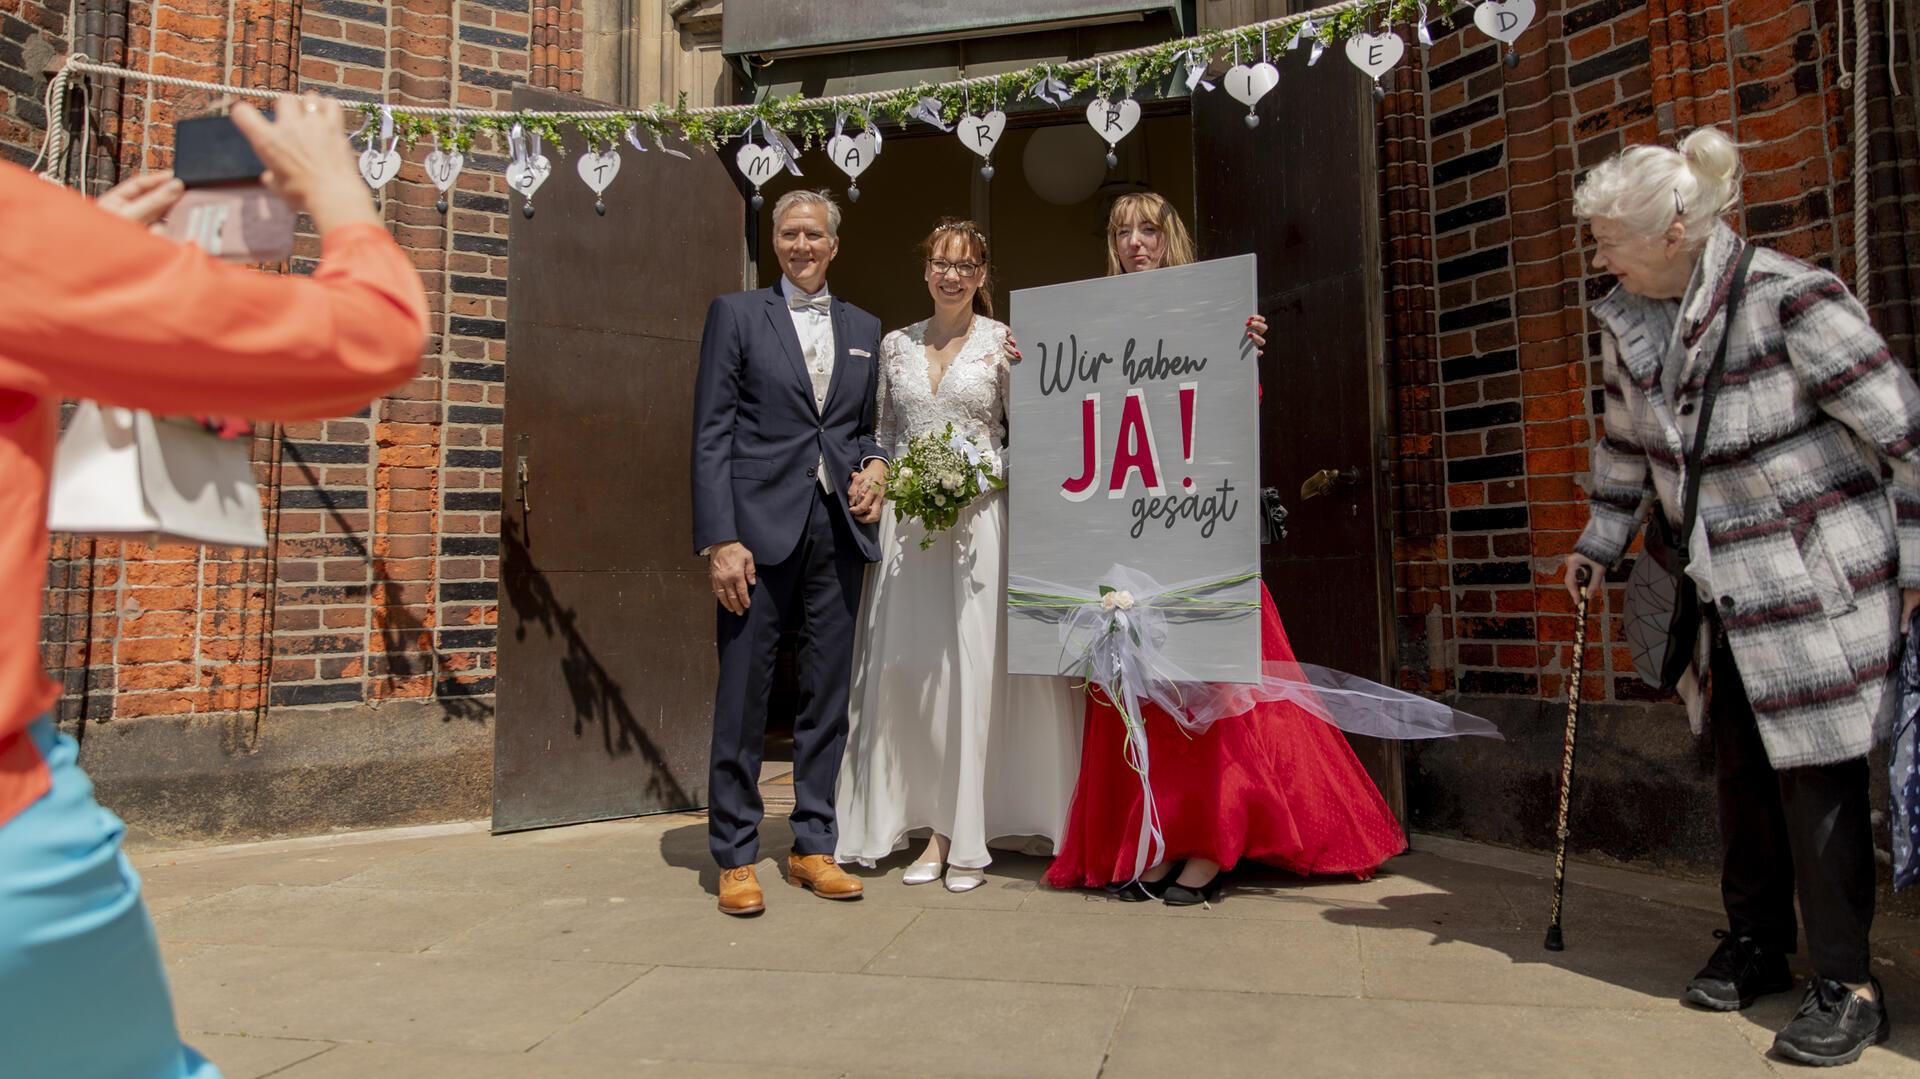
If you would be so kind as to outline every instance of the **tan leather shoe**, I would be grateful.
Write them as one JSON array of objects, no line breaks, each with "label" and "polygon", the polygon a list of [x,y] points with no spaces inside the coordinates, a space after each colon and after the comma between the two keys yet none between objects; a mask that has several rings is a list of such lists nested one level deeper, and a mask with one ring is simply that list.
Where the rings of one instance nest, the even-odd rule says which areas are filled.
[{"label": "tan leather shoe", "polygon": [[718,905],[721,912],[731,915],[747,915],[758,914],[764,910],[764,898],[753,865],[722,870],[720,879]]},{"label": "tan leather shoe", "polygon": [[862,882],[843,871],[830,856],[821,854],[809,855],[790,854],[788,864],[788,881],[795,886],[807,888],[819,897],[836,900],[859,899],[863,893]]}]

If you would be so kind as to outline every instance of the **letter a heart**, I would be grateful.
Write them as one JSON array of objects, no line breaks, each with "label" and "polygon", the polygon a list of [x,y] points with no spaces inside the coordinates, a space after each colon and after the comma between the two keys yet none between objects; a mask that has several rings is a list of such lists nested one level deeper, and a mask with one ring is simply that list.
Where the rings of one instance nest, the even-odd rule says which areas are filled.
[{"label": "letter a heart", "polygon": [[864,132],[856,136],[842,134],[834,137],[827,143],[827,151],[832,163],[852,179],[857,179],[870,165],[877,153],[877,145],[871,132]]}]

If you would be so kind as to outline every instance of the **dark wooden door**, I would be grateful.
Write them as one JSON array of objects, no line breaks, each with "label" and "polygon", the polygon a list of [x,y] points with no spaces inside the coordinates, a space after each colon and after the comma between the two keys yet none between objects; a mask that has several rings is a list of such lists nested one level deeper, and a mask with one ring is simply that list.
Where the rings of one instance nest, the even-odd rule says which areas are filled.
[{"label": "dark wooden door", "polygon": [[[689,463],[693,385],[705,309],[712,296],[744,287],[744,207],[732,177],[712,154],[685,160],[626,147],[602,217],[574,168],[583,147],[571,143],[564,158],[548,147],[554,170],[535,198],[536,217],[511,213],[498,679],[494,774],[494,828],[501,831],[704,806],[716,662],[712,637],[714,607],[704,564],[691,550]],[[581,98],[521,86],[514,93],[515,109],[580,108]]]},{"label": "dark wooden door", "polygon": [[[1247,108],[1220,91],[1194,97],[1197,242],[1205,259],[1253,251],[1258,257],[1259,308],[1272,328],[1263,364],[1262,483],[1279,489],[1289,513],[1287,540],[1263,547],[1263,573],[1299,658],[1390,683],[1389,505],[1382,481],[1379,432],[1384,431],[1382,274],[1380,267],[1374,108],[1367,81],[1333,56],[1310,70],[1297,53],[1281,57],[1282,82],[1260,102],[1258,127],[1246,127]],[[1404,821],[1403,777],[1398,744],[1354,738],[1356,751]],[[1302,500],[1301,487],[1309,477],[1328,468],[1338,474],[1329,493]]]}]

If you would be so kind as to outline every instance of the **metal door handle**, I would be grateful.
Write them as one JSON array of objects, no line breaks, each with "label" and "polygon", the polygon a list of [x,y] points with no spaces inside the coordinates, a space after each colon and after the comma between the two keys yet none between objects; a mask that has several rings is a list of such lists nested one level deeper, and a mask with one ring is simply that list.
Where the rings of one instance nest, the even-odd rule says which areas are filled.
[{"label": "metal door handle", "polygon": [[516,485],[524,516],[531,513],[527,492],[530,481],[530,473],[526,455],[517,455],[516,464]]},{"label": "metal door handle", "polygon": [[1302,483],[1299,496],[1304,500],[1331,493],[1337,485],[1357,483],[1361,471],[1356,467],[1350,466],[1344,470],[1327,469],[1319,470]]}]

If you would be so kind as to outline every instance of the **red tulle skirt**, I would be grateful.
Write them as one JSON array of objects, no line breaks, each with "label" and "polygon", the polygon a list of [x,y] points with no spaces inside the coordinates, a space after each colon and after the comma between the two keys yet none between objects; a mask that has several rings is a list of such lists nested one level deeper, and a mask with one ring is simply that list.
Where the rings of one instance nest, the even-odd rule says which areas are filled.
[{"label": "red tulle skirt", "polygon": [[[1370,876],[1384,861],[1406,849],[1406,839],[1385,801],[1340,731],[1289,702],[1273,701],[1215,723],[1202,734],[1192,736],[1157,706],[1145,706],[1151,784],[1169,860],[1203,858],[1229,868],[1246,859],[1303,874]],[[1079,775],[1065,835],[1046,877],[1053,887],[1097,887],[1134,878],[1144,798],[1139,778],[1125,760],[1125,726],[1118,712],[1097,692],[1090,695]],[[1263,659],[1293,661],[1294,654],[1265,584],[1261,586]]]}]

